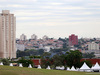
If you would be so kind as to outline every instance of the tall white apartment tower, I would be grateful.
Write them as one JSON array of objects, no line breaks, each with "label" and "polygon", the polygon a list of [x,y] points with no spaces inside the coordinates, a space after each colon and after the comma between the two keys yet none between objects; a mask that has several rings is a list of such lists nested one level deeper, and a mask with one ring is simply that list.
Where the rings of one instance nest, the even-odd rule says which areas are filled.
[{"label": "tall white apartment tower", "polygon": [[16,16],[15,18],[14,14],[10,14],[9,10],[2,10],[2,13],[0,13],[0,58],[16,58],[16,39],[15,41],[16,37]]}]

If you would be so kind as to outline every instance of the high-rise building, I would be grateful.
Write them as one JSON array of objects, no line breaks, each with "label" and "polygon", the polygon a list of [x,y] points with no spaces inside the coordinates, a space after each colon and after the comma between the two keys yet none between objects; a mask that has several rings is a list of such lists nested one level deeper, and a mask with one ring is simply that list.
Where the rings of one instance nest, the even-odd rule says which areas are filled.
[{"label": "high-rise building", "polygon": [[13,13],[12,15],[9,11],[10,10],[2,10],[2,13],[0,13],[0,58],[16,58],[16,44],[15,39],[16,41],[16,18]]},{"label": "high-rise building", "polygon": [[31,39],[37,40],[35,39],[37,39],[37,35],[33,34],[31,37]]},{"label": "high-rise building", "polygon": [[77,36],[73,34],[70,36],[69,37],[69,44],[70,46],[74,45],[78,45],[78,36]]},{"label": "high-rise building", "polygon": [[20,40],[24,41],[27,40],[27,39],[26,35],[23,34],[20,36]]},{"label": "high-rise building", "polygon": [[48,40],[50,38],[46,35],[44,35],[43,38],[43,40]]}]

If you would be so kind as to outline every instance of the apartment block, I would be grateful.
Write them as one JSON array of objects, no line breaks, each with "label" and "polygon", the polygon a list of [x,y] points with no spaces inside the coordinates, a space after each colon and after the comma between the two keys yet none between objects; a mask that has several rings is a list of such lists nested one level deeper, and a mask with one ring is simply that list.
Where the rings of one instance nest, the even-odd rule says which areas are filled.
[{"label": "apartment block", "polygon": [[15,43],[16,37],[16,18],[13,13],[12,15],[9,10],[2,10],[2,13],[0,13],[0,58],[16,58],[16,41]]}]

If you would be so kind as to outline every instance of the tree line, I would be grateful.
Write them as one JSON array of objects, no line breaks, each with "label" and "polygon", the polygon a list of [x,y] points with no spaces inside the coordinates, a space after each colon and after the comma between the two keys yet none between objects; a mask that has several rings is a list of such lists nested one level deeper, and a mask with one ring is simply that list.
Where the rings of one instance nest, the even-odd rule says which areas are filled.
[{"label": "tree line", "polygon": [[[56,66],[61,66],[70,67],[70,69],[73,65],[75,68],[80,68],[82,65],[84,61],[83,62],[79,61],[82,59],[82,53],[78,50],[74,50],[76,51],[72,51],[66,52],[66,53],[61,55],[57,55],[57,54],[52,57],[50,57],[51,54],[46,52],[46,53],[43,54],[41,58],[41,64],[42,68],[46,68],[48,65],[52,67],[50,68],[54,68],[54,70]],[[91,62],[85,61],[88,65],[89,66],[91,67]]]}]

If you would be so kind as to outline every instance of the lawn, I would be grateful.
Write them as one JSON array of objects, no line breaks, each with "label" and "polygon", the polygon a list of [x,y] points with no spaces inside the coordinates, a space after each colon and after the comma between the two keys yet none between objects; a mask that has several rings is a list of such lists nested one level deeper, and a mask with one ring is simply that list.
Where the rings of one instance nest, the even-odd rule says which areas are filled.
[{"label": "lawn", "polygon": [[60,70],[49,70],[43,69],[29,68],[24,68],[16,67],[4,66],[0,66],[0,75],[100,75],[100,73],[93,73],[79,72],[68,71],[62,70],[64,71]]}]

